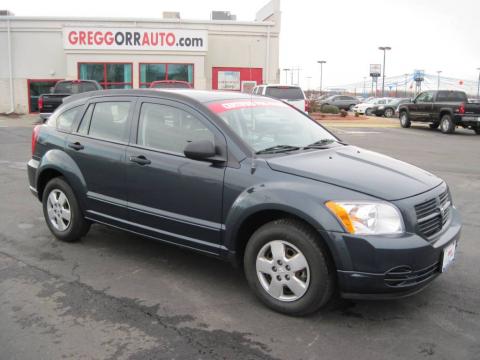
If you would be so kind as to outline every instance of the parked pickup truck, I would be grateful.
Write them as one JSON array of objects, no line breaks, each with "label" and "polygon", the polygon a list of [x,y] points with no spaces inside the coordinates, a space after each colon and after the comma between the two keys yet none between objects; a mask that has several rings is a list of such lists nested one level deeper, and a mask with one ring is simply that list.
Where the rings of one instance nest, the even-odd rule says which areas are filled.
[{"label": "parked pickup truck", "polygon": [[438,91],[426,91],[419,94],[412,102],[399,105],[399,113],[400,123],[402,127],[407,128],[411,126],[411,122],[429,122],[432,129],[440,128],[441,131],[446,134],[454,132],[457,126],[474,130],[476,134],[480,134],[480,104],[477,104],[469,102],[466,93],[461,91],[440,90]]},{"label": "parked pickup truck", "polygon": [[64,98],[74,94],[103,89],[97,81],[89,80],[63,80],[57,82],[51,90],[50,94],[41,94],[38,100],[38,105],[41,119],[46,120],[54,111],[58,107],[62,104]]}]

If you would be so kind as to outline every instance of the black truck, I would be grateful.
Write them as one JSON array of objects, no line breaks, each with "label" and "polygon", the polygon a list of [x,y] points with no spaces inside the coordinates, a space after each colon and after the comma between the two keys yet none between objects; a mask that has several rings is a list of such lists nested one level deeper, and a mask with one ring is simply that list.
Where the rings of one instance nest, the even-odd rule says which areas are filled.
[{"label": "black truck", "polygon": [[90,91],[101,90],[102,88],[98,82],[93,80],[61,80],[56,83],[49,94],[43,94],[39,96],[38,103],[39,111],[41,119],[45,121],[54,111],[57,108],[63,103],[63,99],[71,95]]},{"label": "black truck", "polygon": [[441,90],[437,91],[426,91],[419,94],[412,102],[399,105],[399,111],[400,125],[404,128],[410,128],[412,121],[425,122],[430,123],[430,128],[435,129],[439,127],[442,132],[446,134],[453,133],[457,126],[474,130],[476,134],[480,134],[480,104],[469,103],[466,93],[461,91]]}]

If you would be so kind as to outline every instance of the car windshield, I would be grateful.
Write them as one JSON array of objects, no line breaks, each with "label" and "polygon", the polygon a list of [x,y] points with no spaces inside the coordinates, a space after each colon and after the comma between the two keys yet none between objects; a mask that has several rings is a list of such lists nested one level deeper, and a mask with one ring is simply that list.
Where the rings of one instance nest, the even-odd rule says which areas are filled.
[{"label": "car windshield", "polygon": [[265,95],[273,98],[285,100],[303,100],[304,96],[302,90],[298,87],[290,87],[280,86],[276,87],[272,86],[268,86],[270,87],[267,87]]},{"label": "car windshield", "polygon": [[74,94],[97,90],[97,86],[92,82],[61,82],[56,85],[54,89],[55,93],[59,93]]},{"label": "car windshield", "polygon": [[371,98],[373,99],[369,99],[366,103],[370,104],[374,104],[378,102],[380,100],[376,98]]},{"label": "car windshield", "polygon": [[219,115],[231,129],[257,152],[267,149],[275,150],[274,152],[282,152],[306,147],[315,143],[324,144],[336,142],[337,139],[317,123],[290,106],[279,101],[258,99],[228,100],[219,102],[213,102],[208,105],[211,110]]},{"label": "car windshield", "polygon": [[189,84],[188,83],[176,82],[166,82],[162,83],[154,83],[152,87],[153,88],[190,88]]}]

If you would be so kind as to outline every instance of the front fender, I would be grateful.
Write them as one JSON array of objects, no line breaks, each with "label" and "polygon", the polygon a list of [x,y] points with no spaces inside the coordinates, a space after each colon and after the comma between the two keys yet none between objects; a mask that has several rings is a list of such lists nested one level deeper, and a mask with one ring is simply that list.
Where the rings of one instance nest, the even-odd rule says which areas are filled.
[{"label": "front fender", "polygon": [[[35,181],[37,189],[40,189],[42,178],[46,171],[53,170],[61,173],[72,188],[76,195],[82,209],[85,209],[87,188],[86,182],[80,169],[72,158],[65,152],[59,149],[52,149],[45,153],[42,157],[40,161],[36,175],[36,179]],[[40,197],[40,190],[39,195]]]},{"label": "front fender", "polygon": [[[320,233],[324,234],[326,231],[344,232],[344,230],[336,219],[323,204],[323,200],[314,195],[314,191],[319,191],[318,187],[313,186],[299,182],[295,183],[283,182],[275,182],[271,183],[264,183],[252,186],[240,193],[232,205],[225,218],[224,246],[231,252],[235,252],[236,250],[245,240],[239,238],[238,234],[242,225],[248,219],[252,216],[263,211],[281,211],[290,214],[307,222]],[[338,252],[336,244],[333,244],[331,238],[324,238],[334,258],[341,256]]]}]

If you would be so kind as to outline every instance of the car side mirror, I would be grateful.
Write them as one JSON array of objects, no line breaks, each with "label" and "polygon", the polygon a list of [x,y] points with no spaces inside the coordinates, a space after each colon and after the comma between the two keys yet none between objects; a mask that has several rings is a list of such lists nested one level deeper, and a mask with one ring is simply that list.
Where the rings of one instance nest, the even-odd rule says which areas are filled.
[{"label": "car side mirror", "polygon": [[197,141],[192,141],[185,147],[184,151],[185,157],[196,160],[201,160],[215,162],[221,162],[225,161],[221,156],[217,156],[216,149],[215,151],[215,146],[212,141],[208,140],[201,140]]}]

